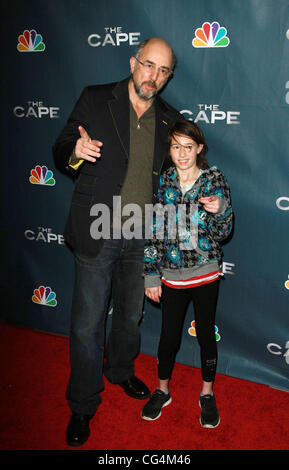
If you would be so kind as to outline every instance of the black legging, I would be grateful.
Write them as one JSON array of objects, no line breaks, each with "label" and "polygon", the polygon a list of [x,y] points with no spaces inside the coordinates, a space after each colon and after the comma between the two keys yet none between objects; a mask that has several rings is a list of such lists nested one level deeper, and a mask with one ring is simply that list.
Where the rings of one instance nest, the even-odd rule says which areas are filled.
[{"label": "black legging", "polygon": [[162,287],[162,327],[158,351],[158,376],[162,381],[171,377],[176,355],[180,347],[184,320],[189,302],[193,300],[195,316],[195,323],[197,338],[200,346],[201,358],[201,370],[203,380],[209,382],[214,381],[217,364],[217,348],[215,334],[215,314],[217,302],[219,281],[218,280],[211,283],[196,287],[190,288],[171,288],[163,284]]}]

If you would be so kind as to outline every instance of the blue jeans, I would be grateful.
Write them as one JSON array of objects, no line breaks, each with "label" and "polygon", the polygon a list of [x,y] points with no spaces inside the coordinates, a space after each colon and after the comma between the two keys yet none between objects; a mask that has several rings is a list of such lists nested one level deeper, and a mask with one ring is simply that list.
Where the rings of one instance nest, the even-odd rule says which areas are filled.
[{"label": "blue jeans", "polygon": [[134,360],[140,349],[140,338],[139,323],[142,317],[144,293],[143,266],[143,256],[144,240],[111,239],[105,240],[102,249],[94,259],[78,253],[75,254],[75,282],[72,306],[70,341],[70,357],[71,371],[66,396],[70,407],[73,413],[93,415],[101,401],[99,393],[104,388],[103,375],[103,367],[106,317],[111,293],[112,297],[113,312],[111,327],[105,354],[106,358],[104,373],[109,381],[116,384],[128,379],[134,374]]}]

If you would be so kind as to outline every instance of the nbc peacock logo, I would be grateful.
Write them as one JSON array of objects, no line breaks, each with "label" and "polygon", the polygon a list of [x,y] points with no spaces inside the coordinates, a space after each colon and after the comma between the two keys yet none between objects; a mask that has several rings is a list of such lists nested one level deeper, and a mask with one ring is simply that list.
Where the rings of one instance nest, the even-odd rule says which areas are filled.
[{"label": "nbc peacock logo", "polygon": [[220,23],[216,22],[211,23],[207,22],[203,23],[202,27],[195,30],[195,36],[191,44],[196,48],[209,48],[226,47],[230,44],[230,40],[227,36],[227,29],[224,27],[220,27]]},{"label": "nbc peacock logo", "polygon": [[38,288],[33,291],[32,301],[37,304],[46,306],[51,307],[55,307],[57,304],[56,295],[49,286],[45,287],[46,286],[39,286]]},{"label": "nbc peacock logo", "polygon": [[43,52],[45,49],[45,45],[43,41],[42,35],[37,33],[36,31],[32,29],[33,30],[25,30],[22,35],[21,34],[18,38],[18,42],[17,49],[19,52]]},{"label": "nbc peacock logo", "polygon": [[48,186],[54,186],[55,184],[55,180],[53,176],[53,172],[50,170],[45,166],[42,166],[38,165],[33,169],[31,170],[31,174],[29,178],[30,183],[33,184]]},{"label": "nbc peacock logo", "polygon": [[[188,333],[192,336],[196,337],[197,335],[196,336],[195,320],[191,322],[191,326],[188,330]],[[215,324],[215,334],[217,343],[219,340],[220,342],[221,337],[219,333],[218,327]]]}]

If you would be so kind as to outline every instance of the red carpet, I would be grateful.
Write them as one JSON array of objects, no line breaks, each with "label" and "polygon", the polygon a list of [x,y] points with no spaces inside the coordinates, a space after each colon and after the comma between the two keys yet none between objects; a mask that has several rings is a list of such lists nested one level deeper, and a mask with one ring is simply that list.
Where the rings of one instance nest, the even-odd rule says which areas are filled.
[{"label": "red carpet", "polygon": [[[218,374],[216,379],[215,390],[221,421],[219,427],[213,430],[200,428],[198,398],[200,390],[200,370],[177,363],[171,385],[172,404],[164,409],[161,418],[154,422],[143,421],[140,417],[140,412],[144,403],[126,396],[120,387],[112,385],[105,380],[105,389],[102,393],[103,401],[91,423],[91,436],[81,450],[279,450],[289,450],[288,430],[289,404],[289,394],[266,386]],[[70,413],[65,400],[65,390],[69,372],[68,351],[68,338],[52,335],[14,326],[0,325],[0,351],[1,357],[0,450],[73,450],[65,444],[65,432]],[[146,355],[140,355],[136,363],[136,375],[143,379],[152,390],[156,387],[156,358]]]}]

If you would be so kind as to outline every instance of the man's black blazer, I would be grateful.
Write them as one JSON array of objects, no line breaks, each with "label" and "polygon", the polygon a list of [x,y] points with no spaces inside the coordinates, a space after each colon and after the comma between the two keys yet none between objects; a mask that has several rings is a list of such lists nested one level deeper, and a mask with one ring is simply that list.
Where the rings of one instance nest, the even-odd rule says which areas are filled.
[{"label": "man's black blazer", "polygon": [[[129,77],[121,82],[102,85],[89,86],[84,89],[67,122],[53,146],[53,153],[56,167],[62,171],[71,171],[68,162],[79,136],[78,125],[83,126],[91,138],[103,142],[100,159],[93,163],[85,161],[77,171],[77,178],[75,188],[73,193],[69,215],[64,234],[65,239],[75,251],[91,256],[96,256],[102,245],[102,241],[93,239],[90,234],[90,227],[95,217],[90,216],[90,209],[93,204],[100,203],[113,207],[113,196],[119,195],[126,176],[129,156],[129,128],[129,100],[128,87]],[[167,143],[168,129],[177,120],[183,119],[182,115],[157,95],[155,99],[156,116],[155,121],[155,141],[152,176],[153,189],[152,202],[157,191],[161,172],[165,169],[164,164],[167,159]]]}]

